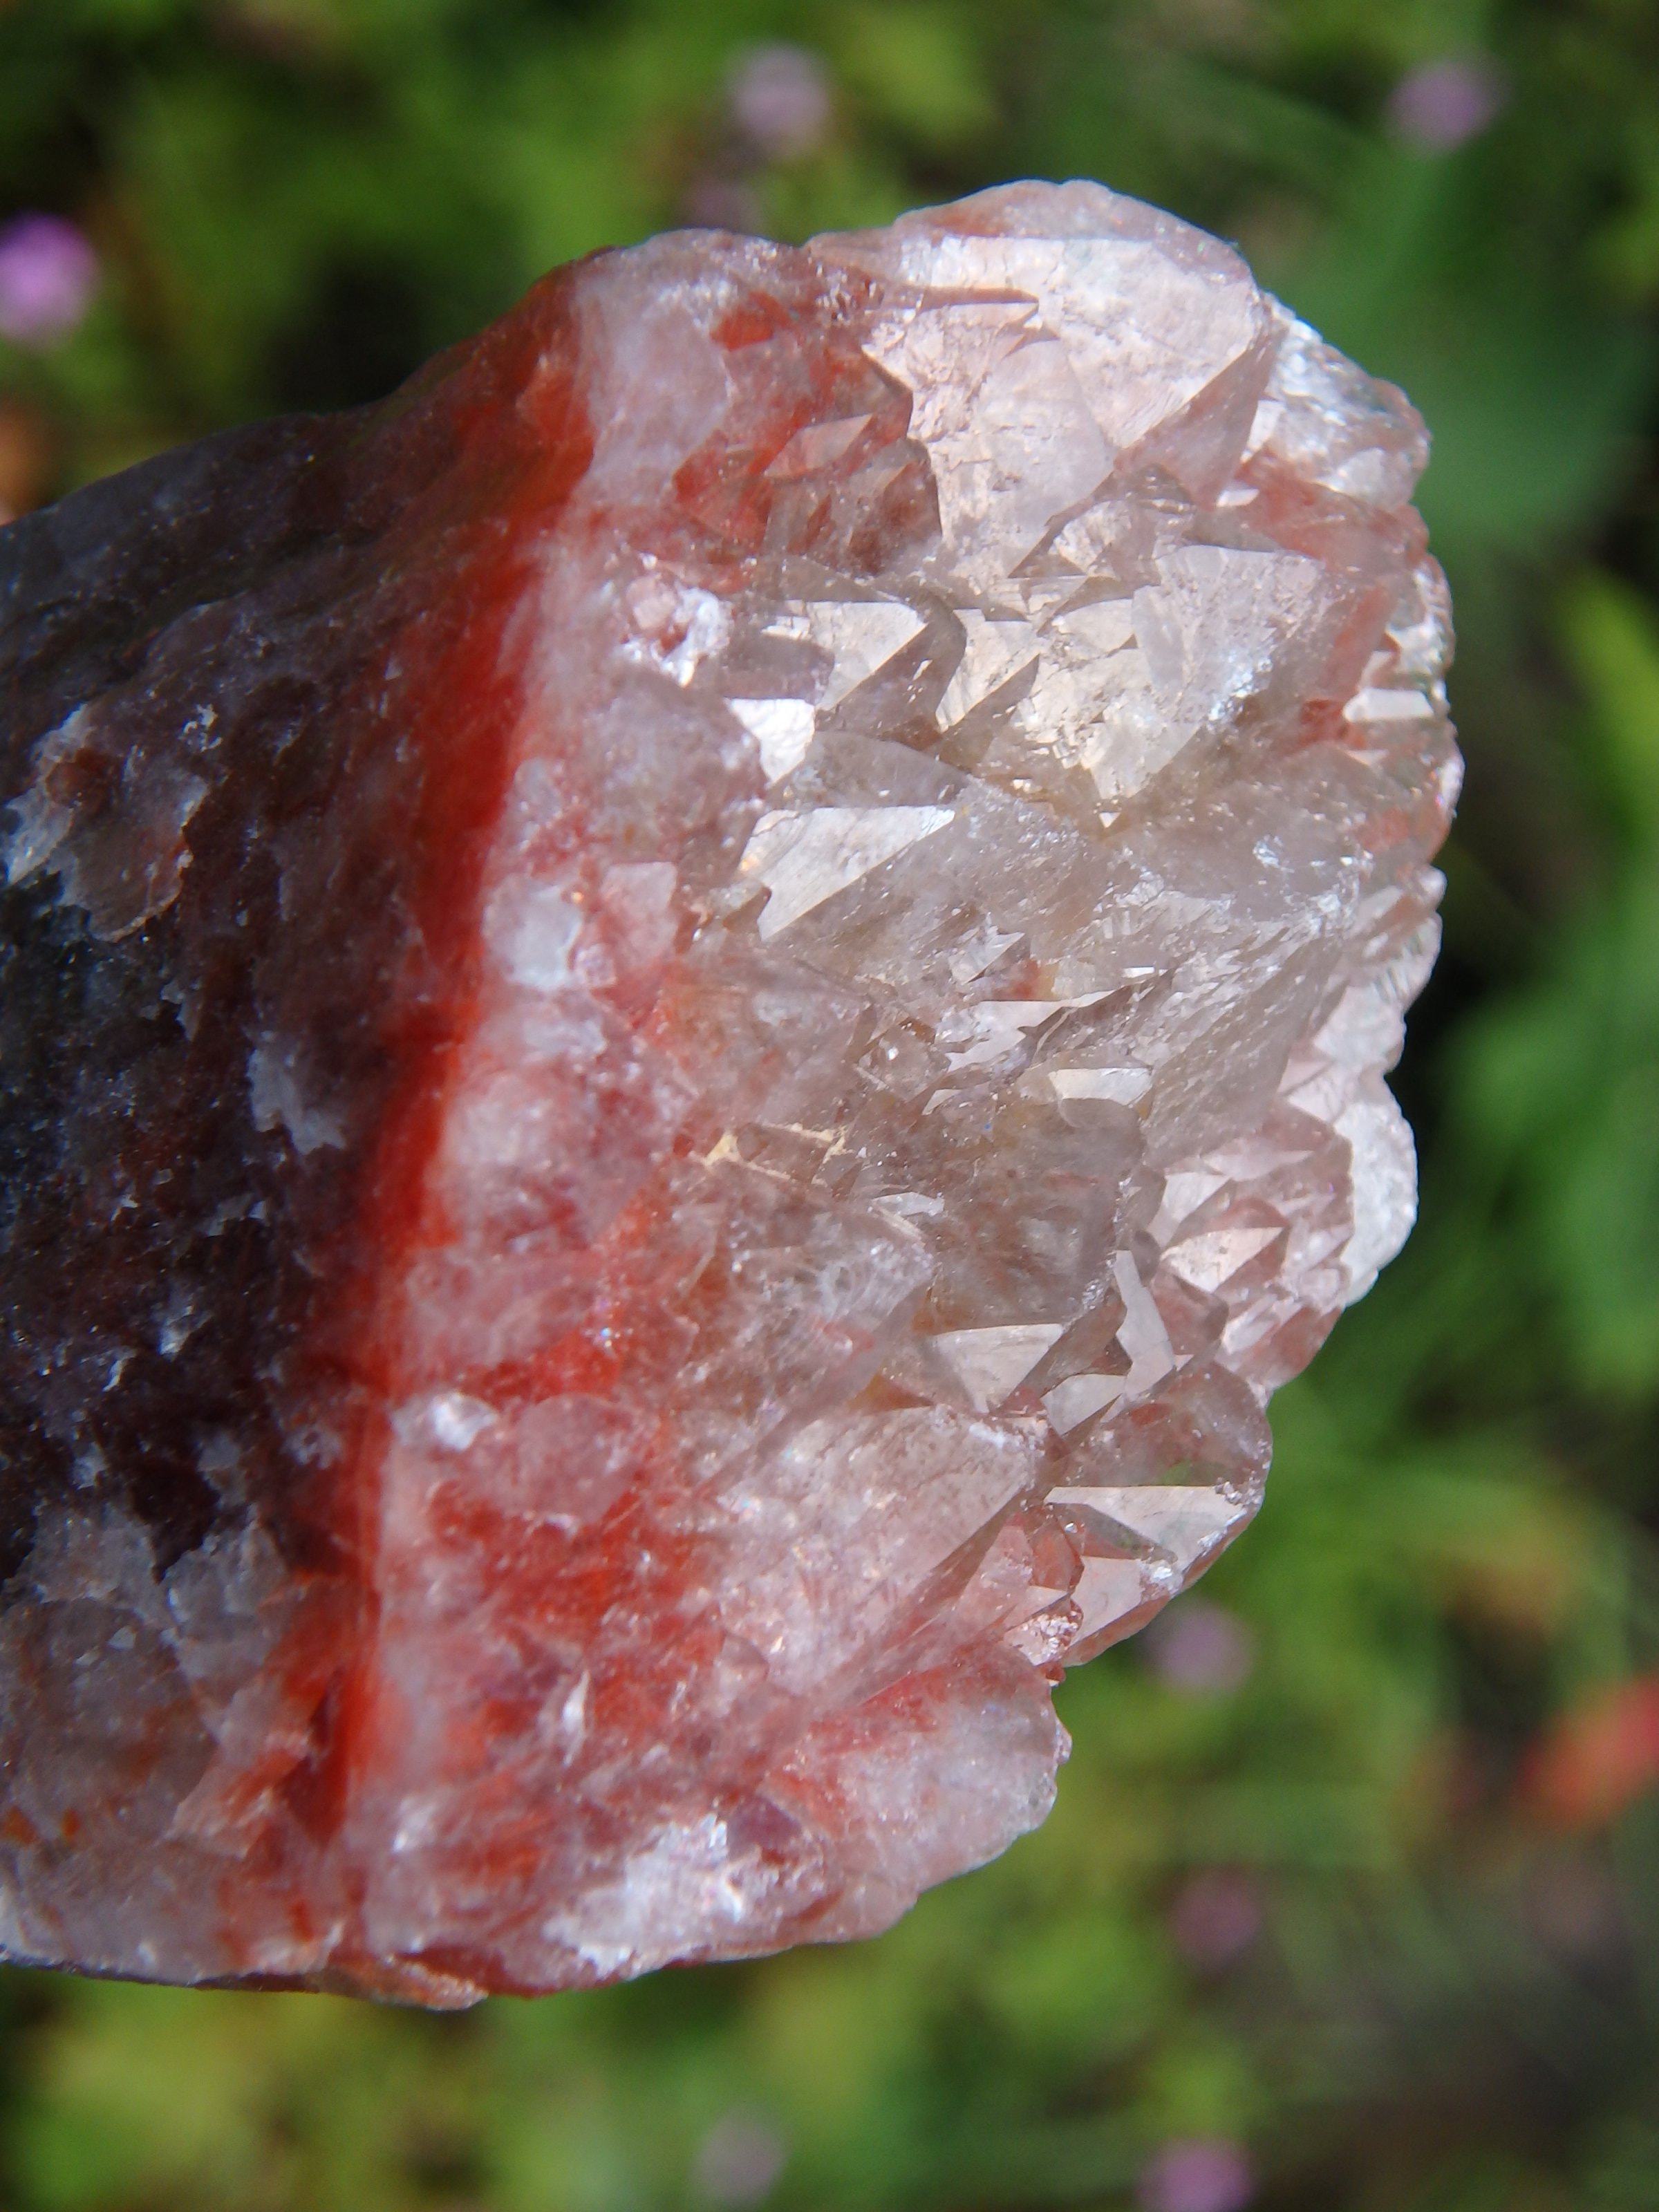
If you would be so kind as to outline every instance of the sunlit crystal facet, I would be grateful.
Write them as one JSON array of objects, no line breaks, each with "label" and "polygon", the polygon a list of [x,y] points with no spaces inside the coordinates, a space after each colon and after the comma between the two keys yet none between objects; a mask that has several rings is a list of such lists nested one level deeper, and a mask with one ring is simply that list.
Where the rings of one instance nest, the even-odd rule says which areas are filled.
[{"label": "sunlit crystal facet", "polygon": [[4,1952],[174,1981],[264,1978],[451,2003],[872,1931],[1043,1817],[1066,1745],[1049,1700],[1059,1672],[1139,1627],[1249,1520],[1267,1464],[1264,1406],[1405,1237],[1415,1198],[1411,1139],[1382,1081],[1435,949],[1433,854],[1455,792],[1444,590],[1408,501],[1425,451],[1418,418],[1261,293],[1233,252],[1163,214],[1083,184],[1017,186],[804,249],[689,233],[574,265],[379,410],[237,432],[102,484],[0,535],[4,698],[4,1612],[0,1622]]}]

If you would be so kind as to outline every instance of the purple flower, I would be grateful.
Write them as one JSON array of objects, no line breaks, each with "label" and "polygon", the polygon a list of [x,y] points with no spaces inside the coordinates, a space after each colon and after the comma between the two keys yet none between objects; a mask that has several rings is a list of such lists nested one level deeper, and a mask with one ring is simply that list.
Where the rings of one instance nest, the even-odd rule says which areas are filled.
[{"label": "purple flower", "polygon": [[1261,1933],[1264,1911],[1259,1885],[1250,1875],[1240,1869],[1211,1869],[1197,1873],[1186,1882],[1170,1904],[1168,1925],[1176,1948],[1193,1966],[1214,1972],[1226,1966],[1251,1947]]},{"label": "purple flower", "polygon": [[715,2121],[699,2146],[694,2163],[693,2179],[696,2195],[717,2205],[738,2208],[757,2205],[770,2193],[787,2160],[787,2145],[776,2129],[760,2114],[734,2109]]},{"label": "purple flower", "polygon": [[1150,2160],[1139,2178],[1138,2199],[1145,2212],[1244,2212],[1255,2196],[1254,2180],[1246,2155],[1237,2144],[1226,2140],[1188,2140],[1168,2143]]},{"label": "purple flower", "polygon": [[683,197],[682,219],[691,225],[748,234],[758,234],[763,226],[763,215],[759,201],[752,187],[740,179],[707,175],[694,179]]},{"label": "purple flower", "polygon": [[1437,152],[1451,150],[1484,132],[1500,111],[1506,97],[1504,81],[1493,64],[1481,57],[1445,58],[1413,69],[1396,83],[1388,102],[1388,119],[1396,136],[1422,149]]},{"label": "purple flower", "polygon": [[1247,1625],[1234,1613],[1204,1599],[1188,1597],[1172,1607],[1148,1629],[1142,1639],[1142,1650],[1153,1670],[1170,1686],[1192,1693],[1224,1693],[1238,1689],[1248,1678],[1255,1663],[1254,1639]]},{"label": "purple flower", "polygon": [[0,336],[23,345],[41,346],[71,332],[83,319],[96,289],[100,273],[98,258],[88,239],[73,223],[46,214],[26,214],[0,228]]},{"label": "purple flower", "polygon": [[825,67],[818,58],[801,47],[781,43],[757,47],[740,58],[728,82],[727,101],[732,122],[762,155],[769,159],[787,159],[810,154],[822,143],[829,129],[833,106]]}]

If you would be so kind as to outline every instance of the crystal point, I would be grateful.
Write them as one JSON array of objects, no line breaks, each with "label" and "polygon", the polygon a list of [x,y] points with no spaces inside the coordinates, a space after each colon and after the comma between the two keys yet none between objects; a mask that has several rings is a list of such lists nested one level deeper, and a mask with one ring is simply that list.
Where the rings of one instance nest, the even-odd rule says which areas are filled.
[{"label": "crystal point", "polygon": [[1049,1700],[1059,1672],[1144,1623],[1249,1519],[1267,1463],[1263,1405],[1401,1243],[1414,1205],[1411,1139],[1382,1081],[1434,949],[1434,872],[1457,774],[1443,689],[1447,603],[1408,497],[1425,452],[1416,416],[1262,295],[1231,248],[1096,185],[1021,185],[804,249],[689,233],[573,266],[377,409],[239,430],[101,483],[0,534],[4,1280],[0,1946],[9,1957],[168,1980],[294,1983],[451,2004],[872,1931],[1043,1817],[1066,1746]]}]

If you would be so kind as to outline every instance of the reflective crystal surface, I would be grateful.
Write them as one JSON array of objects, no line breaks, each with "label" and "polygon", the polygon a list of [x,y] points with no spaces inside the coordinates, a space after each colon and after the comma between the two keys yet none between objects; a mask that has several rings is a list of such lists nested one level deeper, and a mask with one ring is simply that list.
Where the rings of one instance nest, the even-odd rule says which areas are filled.
[{"label": "reflective crystal surface", "polygon": [[0,1941],[9,1956],[163,1978],[293,1981],[447,2004],[871,1931],[1043,1818],[1066,1745],[1050,1705],[1058,1673],[1140,1626],[1249,1521],[1269,1456],[1263,1407],[1404,1238],[1415,1198],[1412,1142],[1382,1080],[1435,949],[1433,871],[1458,773],[1443,699],[1446,596],[1408,499],[1425,451],[1417,416],[1261,294],[1227,246],[1091,184],[1018,185],[803,249],[691,232],[573,266],[377,410],[258,427],[146,465],[0,533],[3,741],[3,1569]]}]

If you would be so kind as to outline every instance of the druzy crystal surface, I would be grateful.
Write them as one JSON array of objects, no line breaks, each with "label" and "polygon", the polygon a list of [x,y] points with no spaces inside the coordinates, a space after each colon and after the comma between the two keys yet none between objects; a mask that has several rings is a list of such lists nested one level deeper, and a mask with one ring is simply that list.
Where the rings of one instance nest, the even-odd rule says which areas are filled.
[{"label": "druzy crystal surface", "polygon": [[870,1931],[1042,1818],[1066,1747],[1049,1697],[1059,1672],[1140,1626],[1249,1519],[1269,1455],[1263,1407],[1402,1240],[1413,1209],[1412,1145],[1382,1079],[1433,951],[1437,846],[1457,774],[1444,708],[1445,595],[1408,499],[1425,452],[1417,417],[1260,292],[1231,249],[1146,207],[1083,184],[1018,186],[802,249],[693,232],[573,266],[378,409],[238,431],[96,486],[0,535],[3,745],[3,1613],[0,1616],[1,1943],[9,1956],[158,1978],[295,1981],[449,2004]]}]

